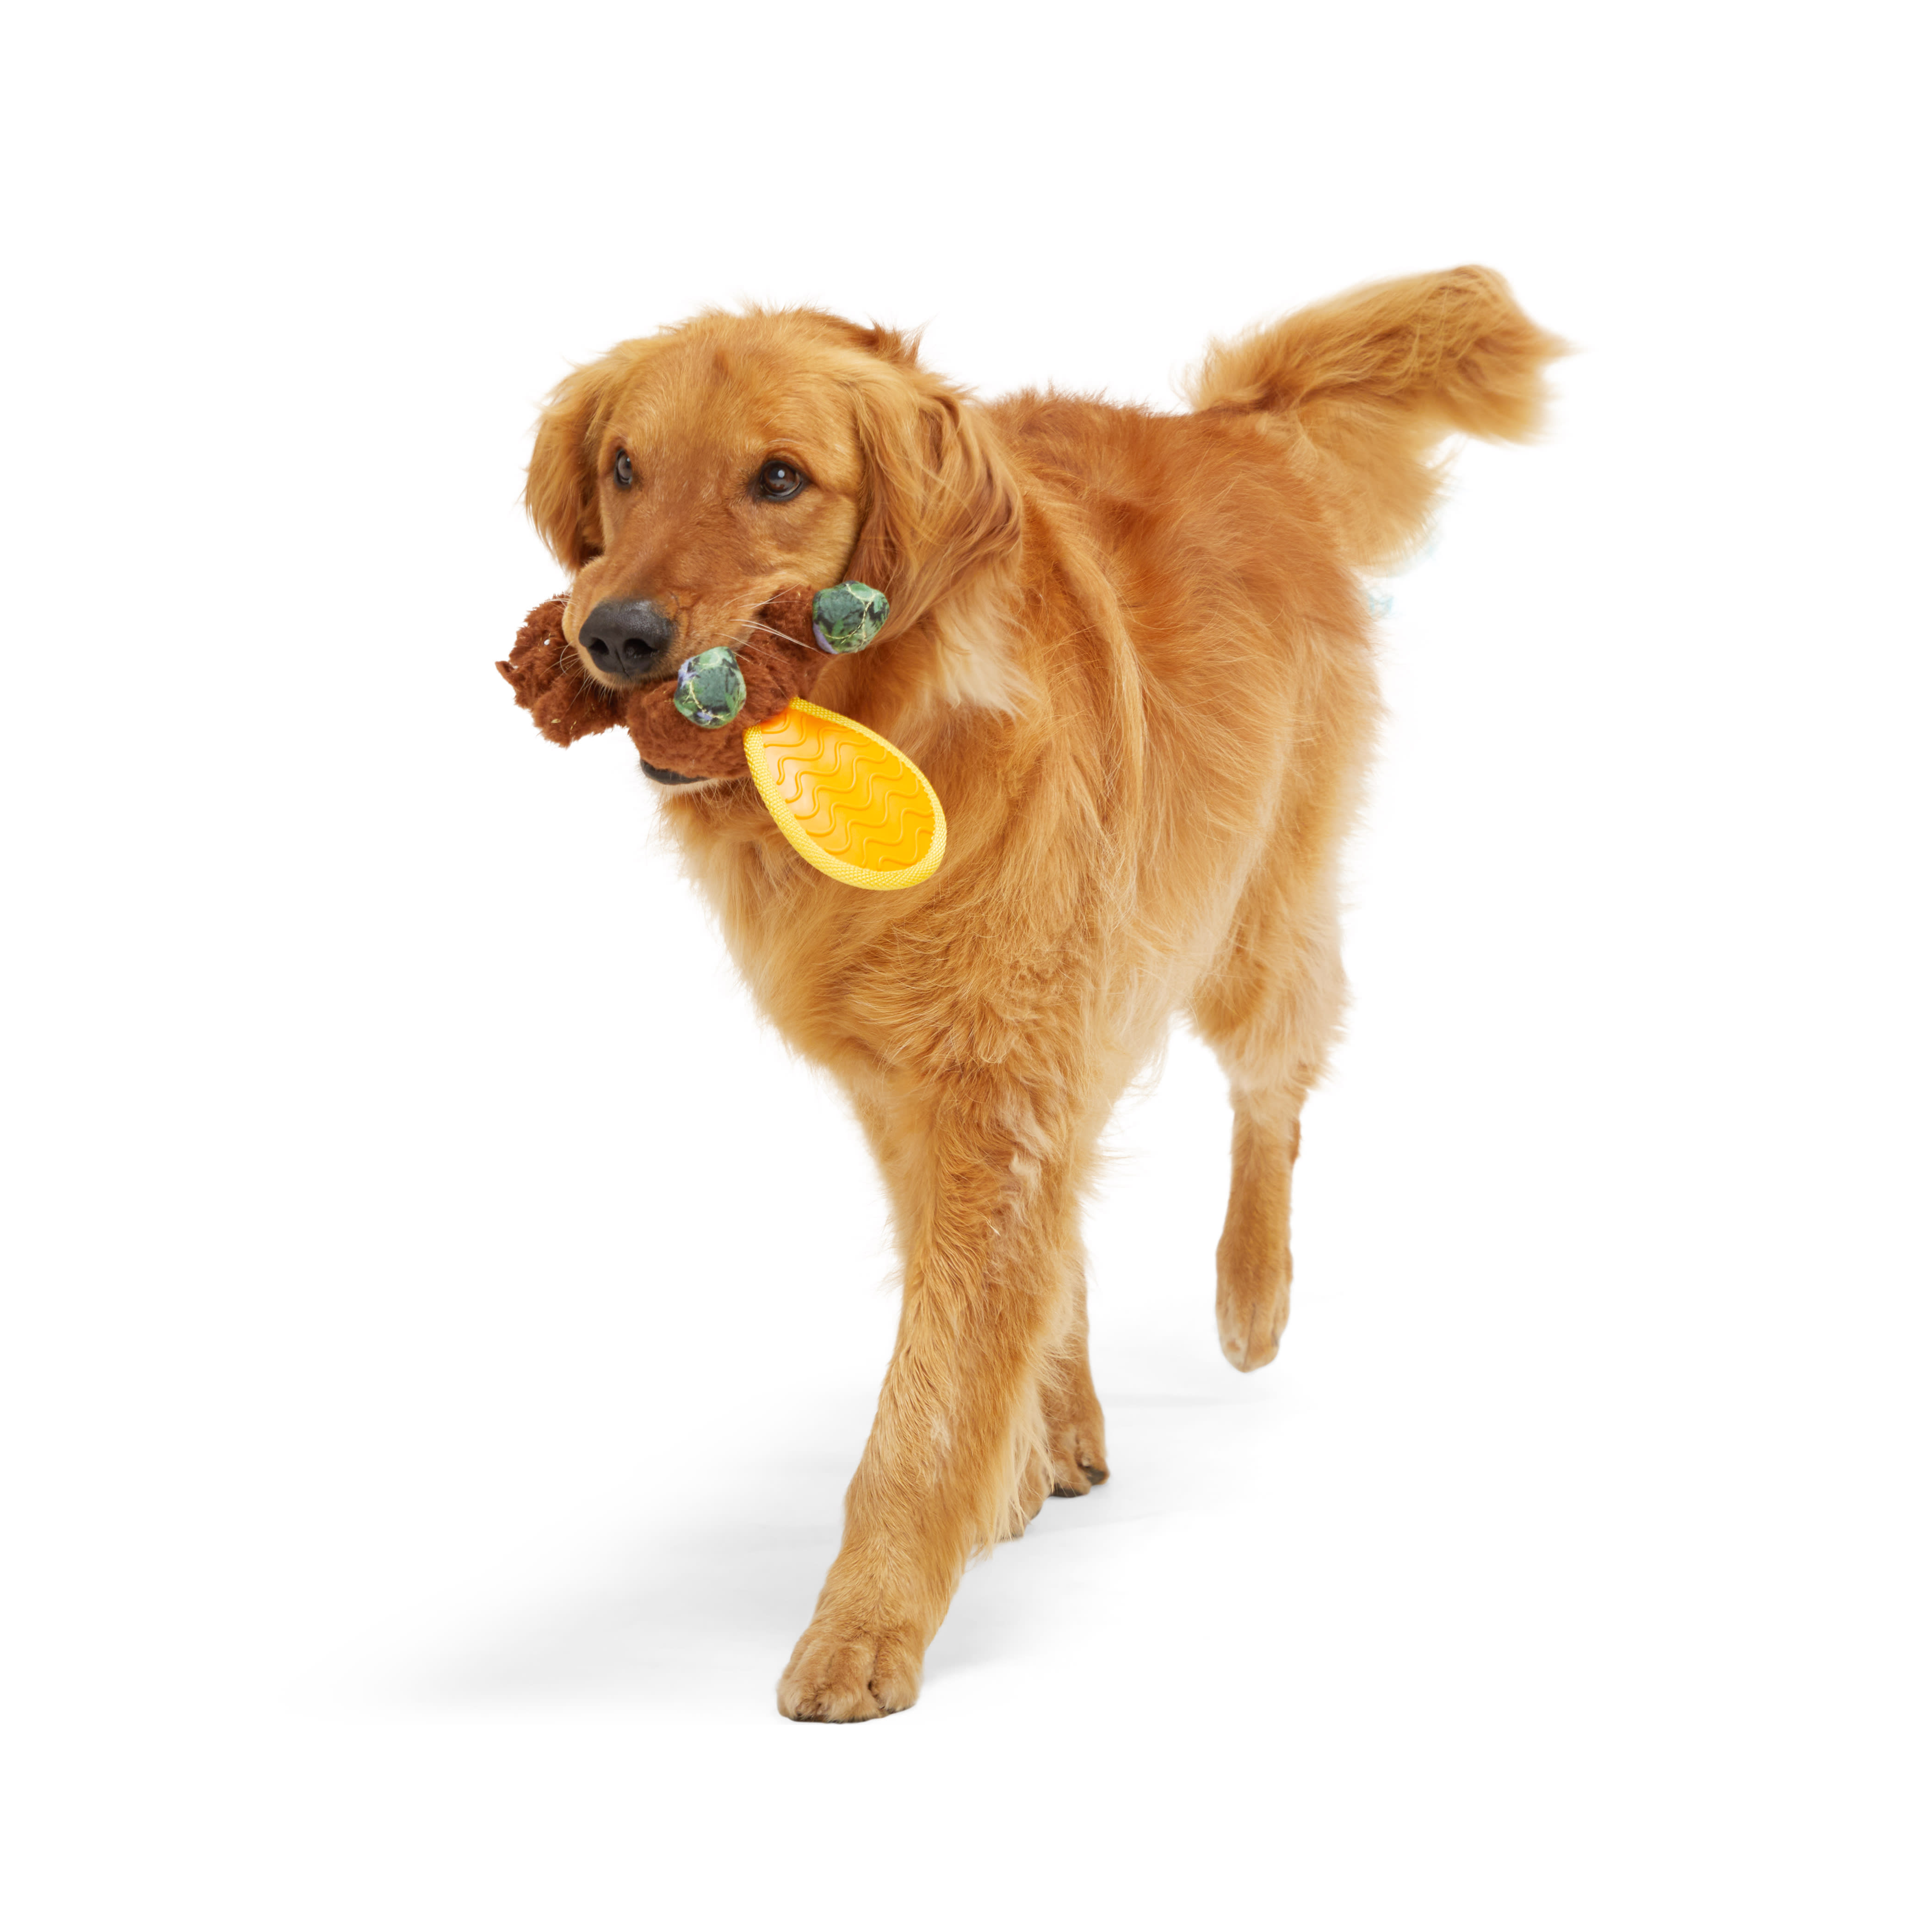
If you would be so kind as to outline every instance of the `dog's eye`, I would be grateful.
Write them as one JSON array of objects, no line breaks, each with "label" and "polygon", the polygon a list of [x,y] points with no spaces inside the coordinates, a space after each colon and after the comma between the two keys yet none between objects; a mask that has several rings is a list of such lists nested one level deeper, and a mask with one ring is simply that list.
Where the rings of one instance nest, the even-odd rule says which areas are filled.
[{"label": "dog's eye", "polygon": [[633,481],[633,471],[632,460],[627,452],[620,450],[616,455],[614,466],[614,474],[616,482],[620,488],[627,489],[631,488]]},{"label": "dog's eye", "polygon": [[797,496],[808,480],[795,466],[776,459],[766,464],[760,471],[758,484],[760,493],[767,500],[783,501]]}]

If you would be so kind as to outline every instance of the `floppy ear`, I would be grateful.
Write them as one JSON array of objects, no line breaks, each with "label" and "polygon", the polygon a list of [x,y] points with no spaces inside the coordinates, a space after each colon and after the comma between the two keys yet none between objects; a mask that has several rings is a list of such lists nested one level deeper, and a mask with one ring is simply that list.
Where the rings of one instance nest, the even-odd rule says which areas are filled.
[{"label": "floppy ear", "polygon": [[910,347],[893,338],[880,343],[884,354],[868,364],[854,391],[858,436],[867,467],[867,506],[849,569],[851,578],[885,591],[892,606],[888,627],[895,632],[916,622],[969,575],[1018,548],[1022,515],[1020,494],[994,434],[963,407],[961,394],[912,362]]},{"label": "floppy ear", "polygon": [[603,430],[604,371],[600,364],[592,364],[574,372],[556,388],[538,422],[524,496],[526,508],[545,544],[561,562],[574,573],[602,552],[602,532],[597,509],[596,446]]}]

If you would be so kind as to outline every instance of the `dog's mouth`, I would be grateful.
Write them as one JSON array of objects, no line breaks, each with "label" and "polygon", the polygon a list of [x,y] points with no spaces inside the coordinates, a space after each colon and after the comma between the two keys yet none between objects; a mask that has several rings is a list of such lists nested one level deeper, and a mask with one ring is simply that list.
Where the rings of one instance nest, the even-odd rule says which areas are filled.
[{"label": "dog's mouth", "polygon": [[[727,776],[715,773],[688,774],[670,767],[659,766],[640,756],[639,763],[643,772],[656,784],[672,788],[698,788],[730,783],[744,771]],[[680,675],[678,666],[644,677],[628,680],[614,688],[623,694],[672,684]],[[737,631],[715,640],[735,652],[742,650],[770,627],[754,621],[740,626]],[[686,655],[680,663],[688,662],[715,646],[688,636],[680,642]]]},{"label": "dog's mouth", "polygon": [[[882,592],[849,582],[815,592],[800,585],[782,588],[760,606],[764,615],[741,620],[728,642],[707,645],[686,626],[682,636],[652,639],[656,652],[687,651],[673,674],[662,656],[647,663],[640,656],[621,687],[633,694],[622,702],[644,773],[655,784],[688,793],[746,775],[748,767],[730,752],[751,722],[768,722],[813,686],[827,658],[863,649],[884,620],[888,607]],[[680,720],[718,738],[688,754],[696,772],[680,769],[690,733],[679,728]],[[600,638],[592,675],[609,688],[609,658],[620,646]],[[630,650],[629,634],[618,632],[622,648]],[[652,754],[680,760],[678,764],[653,762]]]},{"label": "dog's mouth", "polygon": [[703,784],[710,782],[703,776],[693,776],[654,765],[641,758],[639,761],[642,770],[654,782],[665,786],[677,787]]}]

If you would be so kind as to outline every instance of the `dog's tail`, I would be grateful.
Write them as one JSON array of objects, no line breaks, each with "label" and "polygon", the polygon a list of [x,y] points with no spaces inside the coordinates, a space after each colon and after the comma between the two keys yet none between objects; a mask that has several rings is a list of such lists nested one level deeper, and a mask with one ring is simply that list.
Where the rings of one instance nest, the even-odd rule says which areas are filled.
[{"label": "dog's tail", "polygon": [[1429,454],[1442,437],[1455,430],[1493,439],[1523,440],[1534,431],[1545,400],[1544,365],[1568,347],[1527,319],[1500,274],[1474,266],[1372,285],[1305,309],[1228,343],[1214,343],[1186,389],[1197,411],[1258,414],[1290,440],[1320,473],[1323,496],[1351,562],[1365,567],[1392,562],[1411,548],[1424,531],[1440,478]]}]

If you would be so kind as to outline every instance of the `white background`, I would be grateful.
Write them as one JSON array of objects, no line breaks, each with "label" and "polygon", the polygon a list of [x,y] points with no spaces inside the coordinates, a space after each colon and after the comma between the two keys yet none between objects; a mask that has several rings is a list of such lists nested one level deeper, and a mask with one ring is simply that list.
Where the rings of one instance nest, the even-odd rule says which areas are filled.
[{"label": "white background", "polygon": [[[1317,1928],[1922,1925],[1927,1810],[1924,286],[1904,8],[47,8],[13,32],[4,138],[9,1270],[0,1341],[4,1908],[24,1928],[1270,1924]],[[542,394],[576,360],[710,302],[811,301],[927,324],[934,365],[988,391],[1045,380],[1172,406],[1171,380],[1214,333],[1370,279],[1468,260],[1578,346],[1540,446],[1463,452],[1435,551],[1395,585],[1384,666],[1392,710],[1371,805],[1352,849],[1352,1033],[1312,1106],[1298,1185],[1296,1309],[1281,1360],[1251,1380],[1220,1358],[1211,1256],[1226,1182],[1226,1108],[1198,1046],[1178,1036],[1090,1214],[1098,1376],[1114,1480],[968,1574],[913,1713],[862,1728],[791,1727],[772,1689],[834,1547],[895,1309],[881,1204],[836,1097],[756,1022],[686,886],[626,746],[541,743],[492,670],[524,610],[559,585],[518,506]]]}]

